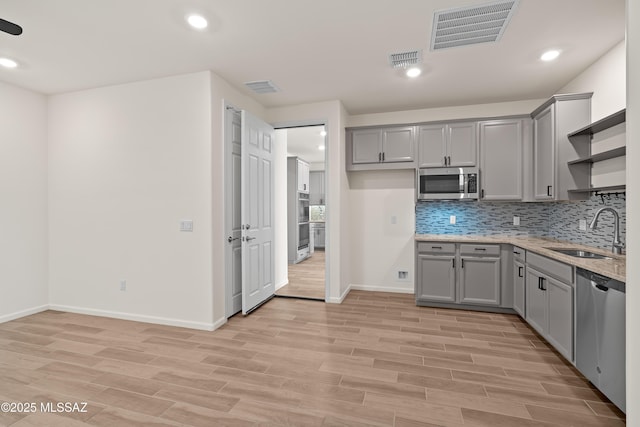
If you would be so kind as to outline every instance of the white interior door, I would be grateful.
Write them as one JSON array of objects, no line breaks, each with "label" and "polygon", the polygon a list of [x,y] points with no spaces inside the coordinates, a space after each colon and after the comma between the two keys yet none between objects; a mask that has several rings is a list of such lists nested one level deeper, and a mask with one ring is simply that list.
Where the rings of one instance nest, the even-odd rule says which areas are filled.
[{"label": "white interior door", "polygon": [[273,296],[275,291],[274,278],[274,208],[273,191],[274,185],[273,162],[273,148],[275,133],[273,128],[245,111],[241,111],[241,118],[241,193],[242,271],[242,313],[247,314]]},{"label": "white interior door", "polygon": [[242,310],[242,279],[241,208],[241,113],[229,108],[226,112],[225,125],[227,130],[225,134],[225,177],[226,187],[225,204],[226,208],[225,219],[226,237],[227,241],[225,251],[226,274],[225,295],[226,314],[227,318]]}]

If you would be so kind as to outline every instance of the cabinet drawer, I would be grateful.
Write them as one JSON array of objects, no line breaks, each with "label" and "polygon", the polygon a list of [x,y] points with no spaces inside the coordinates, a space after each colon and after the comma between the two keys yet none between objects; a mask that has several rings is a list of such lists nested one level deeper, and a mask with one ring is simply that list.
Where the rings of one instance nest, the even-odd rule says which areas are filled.
[{"label": "cabinet drawer", "polygon": [[560,280],[565,283],[570,284],[574,284],[573,275],[573,267],[567,264],[544,257],[535,253],[529,252],[527,255],[527,264],[532,267],[536,268],[536,269]]},{"label": "cabinet drawer", "polygon": [[526,262],[526,250],[516,246],[513,246],[513,255],[514,259],[523,263]]},{"label": "cabinet drawer", "polygon": [[473,244],[460,244],[460,255],[486,256],[500,256],[500,245]]},{"label": "cabinet drawer", "polygon": [[455,243],[425,242],[418,242],[418,253],[426,253],[435,254],[439,253],[446,254],[455,254]]}]

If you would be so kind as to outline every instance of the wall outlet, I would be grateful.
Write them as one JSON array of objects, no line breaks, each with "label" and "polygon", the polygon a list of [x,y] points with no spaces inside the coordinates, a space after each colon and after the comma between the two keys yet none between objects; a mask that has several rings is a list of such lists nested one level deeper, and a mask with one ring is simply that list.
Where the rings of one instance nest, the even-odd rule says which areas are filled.
[{"label": "wall outlet", "polygon": [[513,219],[513,225],[515,226],[519,226],[520,224],[520,217],[518,216],[514,216]]},{"label": "wall outlet", "polygon": [[582,219],[580,220],[579,221],[579,230],[582,231],[586,231],[587,227],[586,220]]},{"label": "wall outlet", "polygon": [[185,232],[192,232],[193,230],[193,221],[191,220],[181,220],[180,223],[180,231]]},{"label": "wall outlet", "polygon": [[126,291],[127,284],[126,280],[121,280],[120,283],[120,291]]},{"label": "wall outlet", "polygon": [[455,215],[451,215],[449,220],[450,222],[450,224],[455,225],[456,223],[456,217]]},{"label": "wall outlet", "polygon": [[408,280],[408,271],[398,271],[398,280]]}]

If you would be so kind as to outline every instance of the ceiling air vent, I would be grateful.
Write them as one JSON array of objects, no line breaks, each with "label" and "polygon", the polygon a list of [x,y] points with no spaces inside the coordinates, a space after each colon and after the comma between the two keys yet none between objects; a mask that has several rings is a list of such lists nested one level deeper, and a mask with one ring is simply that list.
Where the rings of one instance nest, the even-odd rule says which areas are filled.
[{"label": "ceiling air vent", "polygon": [[263,81],[256,81],[248,82],[244,83],[247,87],[256,93],[260,94],[271,93],[279,92],[279,89],[269,80],[265,80]]},{"label": "ceiling air vent", "polygon": [[389,59],[390,65],[394,68],[406,68],[410,66],[420,64],[422,61],[422,50],[414,50],[405,52],[390,54]]},{"label": "ceiling air vent", "polygon": [[516,8],[519,0],[509,0],[471,7],[452,9],[435,12],[431,41],[431,50],[436,50],[481,43],[495,42],[500,39]]}]

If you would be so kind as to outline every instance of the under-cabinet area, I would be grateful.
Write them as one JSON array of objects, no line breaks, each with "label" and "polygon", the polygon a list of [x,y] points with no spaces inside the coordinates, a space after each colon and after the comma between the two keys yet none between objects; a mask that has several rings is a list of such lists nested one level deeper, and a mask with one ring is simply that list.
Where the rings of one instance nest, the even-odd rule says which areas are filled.
[{"label": "under-cabinet area", "polygon": [[[593,383],[624,411],[624,387],[610,385],[608,378],[624,379],[624,372],[619,372],[624,363],[609,363],[624,356],[624,314],[624,288],[626,260],[624,256],[612,254],[603,250],[550,239],[528,237],[490,236],[416,235],[416,268],[415,297],[417,306],[442,307],[518,314],[561,355],[586,375],[594,375]],[[581,297],[577,291],[580,277],[591,277],[591,285],[583,285]],[[597,330],[608,330],[606,345],[597,337]]]}]

